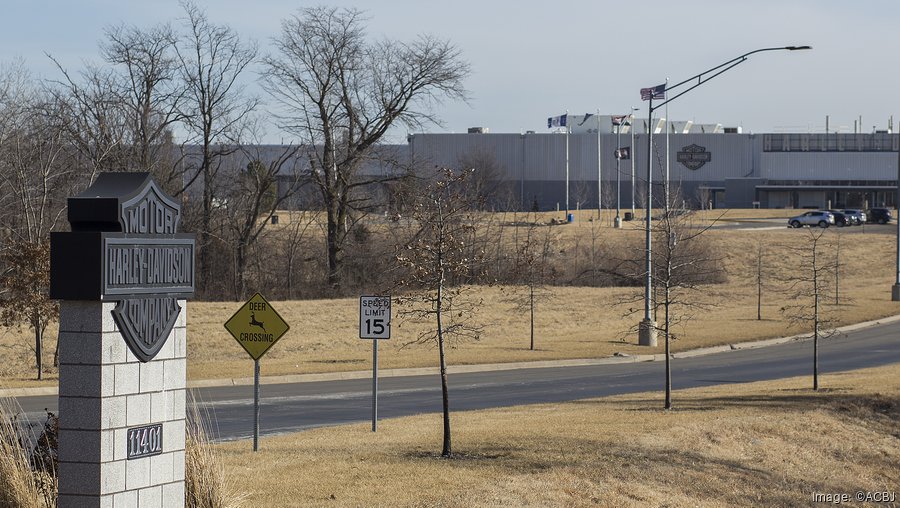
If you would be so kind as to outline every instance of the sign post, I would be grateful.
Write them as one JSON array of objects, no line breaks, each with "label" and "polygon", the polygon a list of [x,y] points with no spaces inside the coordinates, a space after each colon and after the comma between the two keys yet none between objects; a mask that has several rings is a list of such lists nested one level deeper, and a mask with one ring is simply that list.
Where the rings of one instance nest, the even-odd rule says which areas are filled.
[{"label": "sign post", "polygon": [[372,432],[377,432],[377,405],[378,383],[378,339],[390,339],[391,303],[390,296],[360,296],[360,330],[359,335],[361,339],[371,339],[373,343],[373,361]]},{"label": "sign post", "polygon": [[377,432],[377,424],[378,386],[378,340],[373,338],[373,373],[372,388],[373,392],[372,401],[372,432]]},{"label": "sign post", "polygon": [[253,451],[258,451],[259,423],[259,409],[260,359],[290,328],[286,322],[261,294],[257,293],[242,305],[224,325],[227,330],[244,349],[254,361],[254,406],[253,429]]}]

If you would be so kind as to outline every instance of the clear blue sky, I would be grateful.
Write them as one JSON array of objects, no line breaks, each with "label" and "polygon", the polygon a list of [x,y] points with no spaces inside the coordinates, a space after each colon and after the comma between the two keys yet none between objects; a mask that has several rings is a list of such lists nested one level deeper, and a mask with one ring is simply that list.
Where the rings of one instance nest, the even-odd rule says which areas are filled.
[{"label": "clear blue sky", "polygon": [[[762,53],[670,105],[670,118],[743,127],[745,132],[822,131],[826,115],[830,115],[832,128],[850,128],[861,114],[865,131],[885,128],[891,114],[899,124],[897,50],[900,46],[900,2],[887,0],[850,2],[845,0],[758,0],[751,2],[685,0],[628,2],[590,1],[554,2],[525,0],[513,1],[458,0],[441,2],[376,0],[365,2],[328,2],[332,4],[360,7],[369,13],[369,35],[407,40],[422,32],[453,40],[473,67],[467,85],[473,99],[468,103],[447,103],[437,111],[445,126],[429,128],[435,132],[464,132],[469,126],[488,126],[494,132],[546,131],[546,117],[566,112],[625,113],[633,106],[642,107],[638,89],[671,80],[678,81],[751,50],[762,47],[802,44],[813,45],[814,51]],[[0,34],[0,62],[21,58],[36,76],[58,77],[45,52],[56,56],[69,70],[77,70],[82,61],[98,61],[97,45],[105,26],[120,23],[148,26],[160,21],[176,21],[183,14],[177,0],[39,0],[6,2],[3,8],[4,27]],[[279,32],[281,20],[311,3],[274,0],[200,0],[214,22],[229,25],[245,36],[258,40],[263,51],[270,51],[269,40]]]}]

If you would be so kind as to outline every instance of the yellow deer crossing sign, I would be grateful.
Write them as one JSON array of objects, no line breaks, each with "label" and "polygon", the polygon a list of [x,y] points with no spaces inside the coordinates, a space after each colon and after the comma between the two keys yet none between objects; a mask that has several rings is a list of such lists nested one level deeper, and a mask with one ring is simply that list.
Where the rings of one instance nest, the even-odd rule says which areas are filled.
[{"label": "yellow deer crossing sign", "polygon": [[261,294],[256,293],[224,324],[225,328],[254,360],[261,358],[290,328],[286,322]]}]

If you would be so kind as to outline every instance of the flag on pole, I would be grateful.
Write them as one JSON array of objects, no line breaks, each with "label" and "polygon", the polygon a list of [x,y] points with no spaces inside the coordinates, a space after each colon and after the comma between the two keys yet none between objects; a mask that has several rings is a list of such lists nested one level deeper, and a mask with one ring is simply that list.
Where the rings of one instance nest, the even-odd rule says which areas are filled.
[{"label": "flag on pole", "polygon": [[630,147],[621,147],[615,151],[615,157],[618,159],[622,160],[626,160],[630,159]]},{"label": "flag on pole", "polygon": [[666,83],[653,87],[647,88],[643,88],[640,90],[641,96],[641,100],[645,101],[653,99],[666,99]]},{"label": "flag on pole", "polygon": [[612,115],[611,117],[612,125],[614,126],[625,125],[629,124],[626,121],[627,115]]},{"label": "flag on pole", "polygon": [[567,114],[562,115],[554,117],[549,117],[547,120],[547,128],[560,127],[567,127]]}]

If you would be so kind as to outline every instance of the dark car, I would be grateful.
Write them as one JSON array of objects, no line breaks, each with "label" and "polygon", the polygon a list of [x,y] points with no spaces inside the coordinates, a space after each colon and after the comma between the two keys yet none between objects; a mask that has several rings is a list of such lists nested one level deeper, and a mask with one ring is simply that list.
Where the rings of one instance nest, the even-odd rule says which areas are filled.
[{"label": "dark car", "polygon": [[826,210],[834,216],[834,224],[841,227],[853,225],[853,220],[846,214],[842,211],[836,210]]},{"label": "dark car", "polygon": [[881,224],[886,224],[892,220],[892,214],[890,209],[886,208],[873,208],[868,211],[867,216],[867,222],[873,222]]},{"label": "dark car", "polygon": [[855,225],[860,225],[865,223],[867,219],[866,214],[862,210],[856,209],[845,209],[841,211],[851,219],[851,223]]}]

